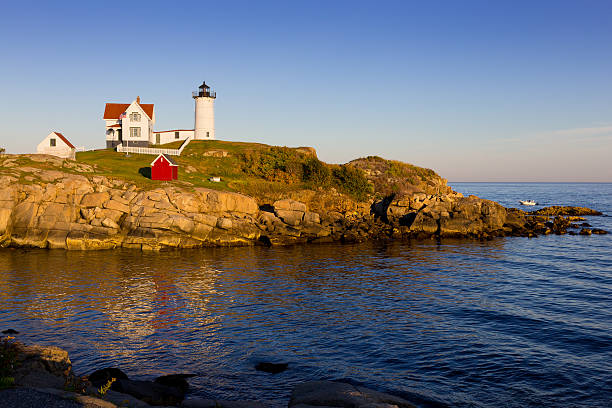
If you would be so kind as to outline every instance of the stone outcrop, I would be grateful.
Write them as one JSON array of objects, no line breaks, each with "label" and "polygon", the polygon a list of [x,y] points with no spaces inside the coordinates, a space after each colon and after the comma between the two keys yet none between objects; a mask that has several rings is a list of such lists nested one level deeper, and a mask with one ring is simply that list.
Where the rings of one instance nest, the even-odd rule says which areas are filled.
[{"label": "stone outcrop", "polygon": [[[37,175],[36,179],[26,183],[10,175],[0,176],[0,246],[59,248],[74,250],[129,248],[148,250],[238,245],[284,245],[297,243],[338,241],[355,242],[371,239],[395,239],[441,237],[467,237],[486,238],[505,235],[532,236],[549,233],[565,233],[572,226],[559,219],[549,220],[549,214],[572,216],[571,221],[582,215],[600,214],[593,210],[575,207],[551,207],[532,213],[502,207],[497,203],[473,196],[465,197],[447,188],[445,179],[434,178],[417,185],[408,185],[400,192],[369,203],[358,203],[340,194],[333,195],[333,200],[312,190],[291,193],[290,197],[269,203],[258,203],[254,198],[237,193],[202,188],[182,189],[168,184],[147,191],[125,181],[88,174],[74,174],[53,170],[20,167],[20,171]],[[591,229],[593,234],[606,233],[598,229]],[[379,163],[375,160],[363,162],[369,165]],[[369,169],[380,177],[380,170]]]}]

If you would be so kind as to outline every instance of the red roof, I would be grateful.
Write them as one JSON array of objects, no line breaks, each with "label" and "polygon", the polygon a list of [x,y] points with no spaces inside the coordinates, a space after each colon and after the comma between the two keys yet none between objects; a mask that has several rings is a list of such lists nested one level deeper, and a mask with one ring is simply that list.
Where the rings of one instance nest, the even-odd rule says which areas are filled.
[{"label": "red roof", "polygon": [[61,133],[57,132],[52,132],[56,135],[71,148],[75,148]]},{"label": "red roof", "polygon": [[[105,108],[103,119],[119,119],[120,115],[124,113],[131,104],[110,103],[106,103]],[[144,111],[151,120],[153,116],[154,104],[139,104]]]},{"label": "red roof", "polygon": [[117,124],[113,124],[115,125],[111,125],[108,127],[120,127],[123,125]]},{"label": "red roof", "polygon": [[171,166],[178,166],[178,165],[175,160],[163,153],[161,153],[155,158],[151,164],[151,166],[154,166],[157,161],[161,158],[163,157],[169,164]]},{"label": "red roof", "polygon": [[170,132],[183,131],[194,131],[194,129],[175,129],[173,130],[157,131],[153,131],[153,133],[165,133]]}]

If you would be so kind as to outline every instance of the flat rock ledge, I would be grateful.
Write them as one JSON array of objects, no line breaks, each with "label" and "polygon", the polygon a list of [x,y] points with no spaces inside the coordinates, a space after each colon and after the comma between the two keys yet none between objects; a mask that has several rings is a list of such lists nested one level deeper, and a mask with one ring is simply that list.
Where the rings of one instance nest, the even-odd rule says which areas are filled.
[{"label": "flat rock ledge", "polygon": [[[3,338],[2,342],[3,352],[10,351],[5,355],[12,355],[13,370],[10,374],[14,379],[14,386],[0,390],[0,406],[9,406],[15,408],[45,407],[52,408],[74,408],[78,407],[99,408],[113,408],[122,407],[147,408],[152,406],[165,407],[204,408],[270,408],[266,403],[249,400],[224,400],[189,398],[185,399],[181,397],[169,403],[166,395],[161,395],[159,390],[154,389],[161,383],[150,381],[132,381],[122,377],[116,381],[128,381],[132,383],[130,387],[126,383],[120,386],[130,393],[118,392],[113,387],[100,395],[98,384],[94,385],[86,378],[75,375],[67,352],[57,347],[46,347],[34,345],[25,345],[10,338]],[[311,381],[294,385],[287,408],[415,408],[415,406],[402,398],[363,387],[340,382],[328,381]],[[188,378],[193,375],[178,375],[159,377],[175,381],[177,377]],[[119,369],[107,369],[110,375],[125,376]],[[98,381],[104,382],[106,378],[99,375]],[[151,401],[153,395],[161,396]],[[148,394],[152,389],[154,394]]]},{"label": "flat rock ledge", "polygon": [[[331,242],[360,242],[368,240],[391,240],[453,238],[489,239],[500,236],[535,236],[548,233],[565,233],[559,220],[553,225],[548,217],[556,217],[601,214],[596,211],[574,207],[551,207],[531,213],[515,209],[508,209],[495,202],[474,196],[464,197],[460,193],[428,194],[421,192],[394,194],[381,200],[359,203],[343,197],[337,204],[318,204],[315,196],[302,201],[286,198],[268,203],[259,203],[252,197],[236,193],[200,188],[186,190],[171,185],[143,191],[132,184],[99,176],[88,177],[49,170],[38,170],[39,180],[26,184],[11,176],[0,176],[0,247],[55,248],[73,250],[90,250],[124,248],[152,251],[173,248],[191,248],[221,246],[284,245]],[[606,233],[595,228],[593,234]]]}]

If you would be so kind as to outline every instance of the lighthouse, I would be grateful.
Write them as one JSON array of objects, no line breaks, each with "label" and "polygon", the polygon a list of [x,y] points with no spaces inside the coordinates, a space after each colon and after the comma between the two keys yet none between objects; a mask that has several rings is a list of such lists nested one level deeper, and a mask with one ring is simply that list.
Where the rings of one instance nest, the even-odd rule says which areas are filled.
[{"label": "lighthouse", "polygon": [[194,140],[208,140],[215,139],[214,112],[214,102],[216,98],[216,92],[203,82],[201,86],[199,86],[197,91],[193,92],[193,97],[195,101],[195,129]]}]

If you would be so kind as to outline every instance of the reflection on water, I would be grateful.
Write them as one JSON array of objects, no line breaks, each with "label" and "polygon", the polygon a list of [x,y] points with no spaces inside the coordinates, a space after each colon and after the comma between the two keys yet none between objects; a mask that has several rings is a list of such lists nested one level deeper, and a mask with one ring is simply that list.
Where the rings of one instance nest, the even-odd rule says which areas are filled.
[{"label": "reflection on water", "polygon": [[[612,361],[609,306],[610,274],[557,279],[557,270],[570,260],[558,259],[549,264],[554,251],[531,258],[527,252],[534,248],[517,246],[516,241],[498,240],[487,242],[464,242],[302,246],[287,248],[231,248],[149,254],[130,251],[87,252],[0,250],[0,326],[21,330],[23,339],[68,348],[77,372],[86,373],[103,366],[118,366],[138,378],[177,372],[195,372],[195,395],[223,398],[253,398],[285,407],[292,384],[310,379],[348,379],[384,390],[392,390],[427,405],[448,404],[455,406],[536,406],[552,402],[597,405],[611,384],[608,362]],[[290,361],[290,370],[275,376],[253,370],[256,361]],[[579,291],[590,286],[595,278],[598,291]]]}]

